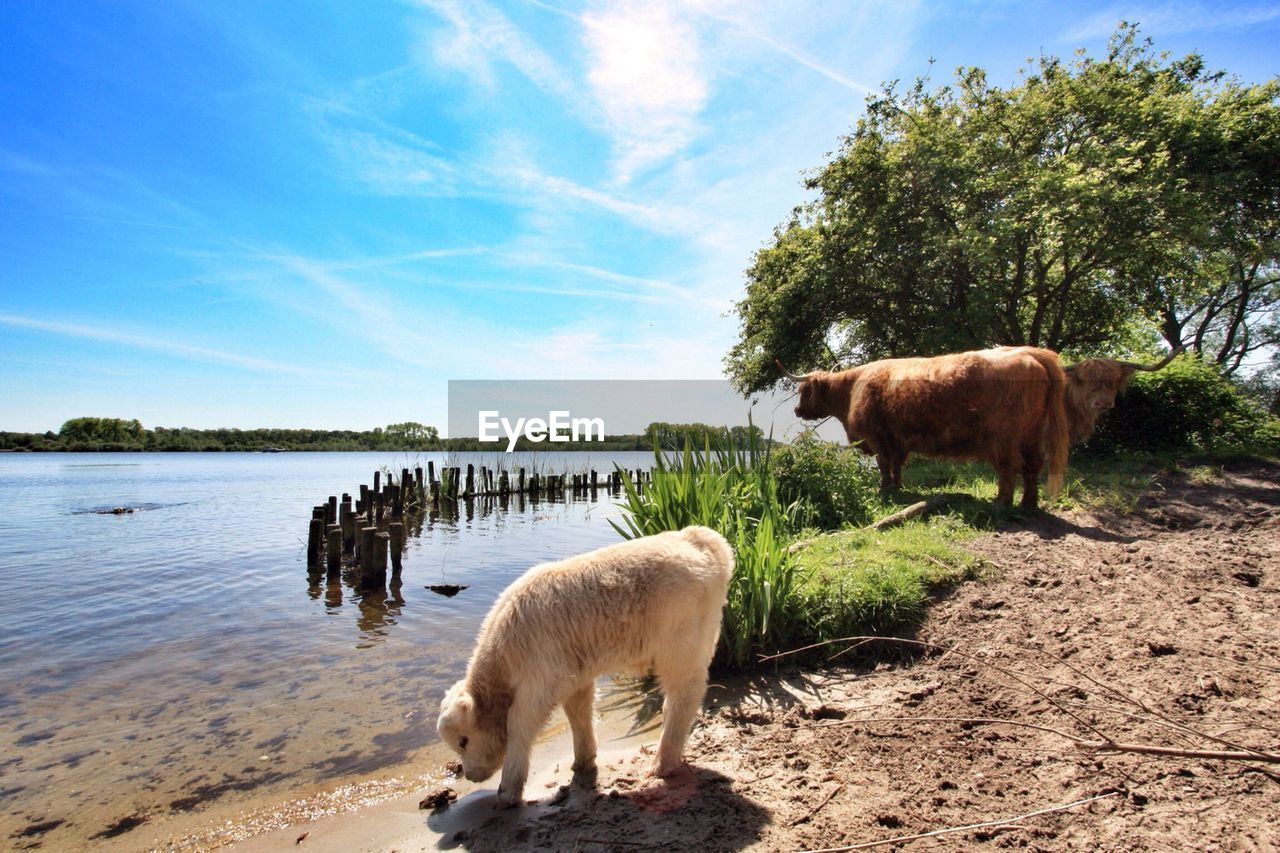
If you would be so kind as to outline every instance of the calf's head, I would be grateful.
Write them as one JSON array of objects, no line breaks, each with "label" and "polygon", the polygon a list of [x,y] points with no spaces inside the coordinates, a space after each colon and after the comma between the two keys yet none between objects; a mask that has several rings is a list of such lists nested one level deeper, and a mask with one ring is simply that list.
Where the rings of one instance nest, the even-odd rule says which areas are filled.
[{"label": "calf's head", "polygon": [[500,722],[491,718],[490,709],[481,705],[468,689],[466,681],[461,681],[450,687],[442,701],[437,726],[438,736],[459,756],[465,777],[472,782],[482,782],[494,774],[504,762],[506,744],[505,707]]}]

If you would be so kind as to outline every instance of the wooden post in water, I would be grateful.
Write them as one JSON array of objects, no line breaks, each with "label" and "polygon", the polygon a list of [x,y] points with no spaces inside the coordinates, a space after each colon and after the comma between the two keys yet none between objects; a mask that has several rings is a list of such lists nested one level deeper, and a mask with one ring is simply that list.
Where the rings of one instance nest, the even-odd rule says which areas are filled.
[{"label": "wooden post in water", "polygon": [[371,523],[377,526],[381,524],[385,506],[385,490],[379,490],[374,493],[374,508]]},{"label": "wooden post in water", "polygon": [[365,484],[360,484],[360,496],[356,508],[357,513],[363,513],[368,511],[370,507],[369,496],[369,487]]},{"label": "wooden post in water", "polygon": [[376,576],[375,586],[385,586],[388,565],[388,557],[390,534],[385,531],[375,532]]},{"label": "wooden post in water", "polygon": [[327,570],[330,575],[339,574],[341,567],[342,545],[342,528],[340,524],[335,523],[328,525],[326,533],[326,556]]},{"label": "wooden post in water", "polygon": [[341,547],[343,553],[349,555],[353,553],[355,541],[355,531],[354,516],[349,495],[340,506],[339,522],[342,535]]},{"label": "wooden post in water", "polygon": [[310,522],[306,559],[308,568],[318,566],[324,527],[323,517],[317,517],[313,516]]},{"label": "wooden post in water", "polygon": [[518,491],[522,494],[526,492],[526,473],[525,468],[521,467],[518,472]]},{"label": "wooden post in water", "polygon": [[474,464],[468,463],[467,468],[466,481],[465,496],[470,497],[474,495],[475,491]]},{"label": "wooden post in water", "polygon": [[399,577],[402,569],[402,554],[404,546],[404,525],[400,522],[393,522],[388,526],[391,568],[393,577]]},{"label": "wooden post in water", "polygon": [[509,471],[503,470],[500,475],[499,482],[499,494],[505,496],[509,494]]},{"label": "wooden post in water", "polygon": [[415,489],[419,507],[421,507],[425,502],[426,493],[424,485],[424,473],[421,466],[415,466]]},{"label": "wooden post in water", "polygon": [[373,477],[373,482],[372,491],[377,494],[381,489],[381,470],[375,470]]},{"label": "wooden post in water", "polygon": [[429,460],[428,463],[427,474],[427,478],[428,482],[435,482],[436,480],[434,465],[434,461]]},{"label": "wooden post in water", "polygon": [[360,528],[360,568],[361,586],[371,586],[377,570],[377,560],[375,536],[377,532],[377,528],[370,525]]}]

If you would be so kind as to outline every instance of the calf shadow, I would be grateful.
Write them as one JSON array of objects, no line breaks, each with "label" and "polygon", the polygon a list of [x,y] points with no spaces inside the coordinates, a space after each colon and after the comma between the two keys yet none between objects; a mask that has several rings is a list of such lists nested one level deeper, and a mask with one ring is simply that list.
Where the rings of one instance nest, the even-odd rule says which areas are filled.
[{"label": "calf shadow", "polygon": [[737,850],[756,842],[771,816],[766,808],[734,791],[731,778],[705,767],[687,766],[668,779],[640,780],[614,775],[607,791],[595,787],[593,779],[576,779],[549,796],[506,811],[495,810],[493,792],[476,792],[427,817],[427,826],[440,837],[439,848],[482,852],[533,849],[590,851],[639,850]]}]

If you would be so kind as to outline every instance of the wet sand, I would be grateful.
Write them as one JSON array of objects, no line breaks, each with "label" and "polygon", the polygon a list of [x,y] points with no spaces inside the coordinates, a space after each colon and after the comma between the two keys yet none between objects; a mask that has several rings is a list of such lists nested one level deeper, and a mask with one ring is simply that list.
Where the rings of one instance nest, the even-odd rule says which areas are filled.
[{"label": "wet sand", "polygon": [[[455,846],[454,836],[468,828],[510,815],[528,819],[531,807],[504,813],[492,808],[499,775],[481,784],[452,776],[445,766],[456,757],[445,745],[436,742],[416,752],[410,761],[386,774],[338,785],[312,785],[300,788],[287,800],[266,796],[236,803],[214,804],[202,811],[152,820],[110,843],[111,850],[191,851],[217,849],[272,851],[291,848],[338,853],[356,850],[411,850]],[[646,750],[656,745],[661,725],[660,694],[640,682],[600,680],[597,687],[596,723],[601,767],[609,762],[651,760]],[[567,723],[558,710],[534,749],[525,799],[545,801],[571,782],[572,745]],[[445,809],[425,810],[418,807],[424,796],[446,786],[456,792],[458,800]],[[576,790],[577,797],[590,794],[585,790]]]}]

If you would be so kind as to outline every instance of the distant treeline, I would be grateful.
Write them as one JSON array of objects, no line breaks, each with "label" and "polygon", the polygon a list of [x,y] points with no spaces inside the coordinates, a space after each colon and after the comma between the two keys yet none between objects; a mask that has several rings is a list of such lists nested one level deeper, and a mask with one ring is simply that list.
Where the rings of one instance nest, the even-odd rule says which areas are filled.
[{"label": "distant treeline", "polygon": [[[26,433],[0,431],[0,451],[170,451],[179,452],[202,451],[482,451],[505,450],[506,440],[496,444],[472,438],[440,438],[437,428],[408,421],[366,431],[301,429],[238,429],[146,428],[136,419],[81,417],[65,422],[58,432]],[[521,451],[607,451],[652,450],[655,445],[669,449],[681,448],[687,439],[701,448],[708,441],[717,448],[731,442],[746,447],[749,433],[747,427],[719,428],[703,424],[653,423],[643,433],[607,436],[604,441],[580,442],[531,442],[521,436],[515,449]],[[759,427],[751,427],[759,441],[763,439]]]}]

